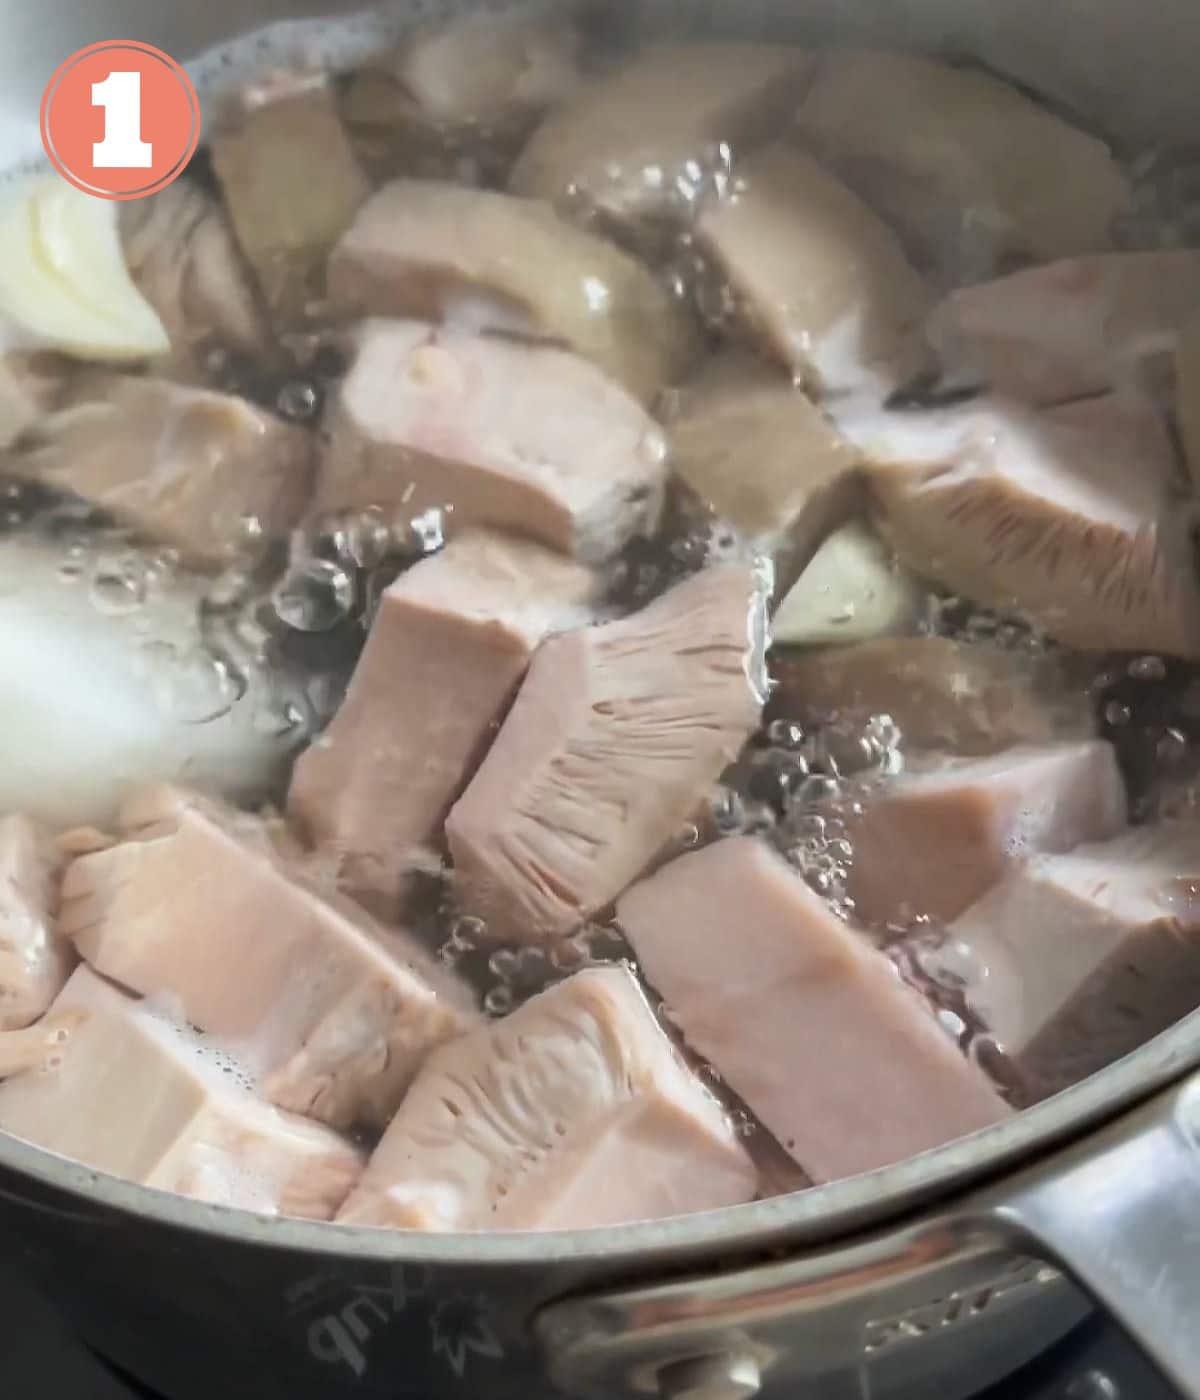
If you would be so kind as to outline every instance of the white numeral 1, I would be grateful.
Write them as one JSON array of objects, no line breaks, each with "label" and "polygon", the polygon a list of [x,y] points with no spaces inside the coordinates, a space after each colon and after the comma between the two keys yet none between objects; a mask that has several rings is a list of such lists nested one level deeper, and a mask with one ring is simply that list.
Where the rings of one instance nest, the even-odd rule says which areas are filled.
[{"label": "white numeral 1", "polygon": [[102,81],[92,85],[93,105],[103,107],[105,112],[104,136],[102,140],[93,144],[93,163],[95,168],[150,168],[153,163],[153,146],[141,139],[141,74],[136,71],[113,71]]}]

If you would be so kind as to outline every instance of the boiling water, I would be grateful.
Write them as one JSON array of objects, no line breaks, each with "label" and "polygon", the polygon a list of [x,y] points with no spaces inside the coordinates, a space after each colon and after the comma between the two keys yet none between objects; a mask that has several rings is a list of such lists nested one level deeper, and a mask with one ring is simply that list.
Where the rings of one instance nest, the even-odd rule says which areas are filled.
[{"label": "boiling water", "polygon": [[[334,711],[363,644],[379,595],[402,571],[442,547],[447,513],[428,510],[408,518],[376,508],[318,520],[289,540],[268,540],[259,520],[244,520],[246,558],[203,584],[202,641],[157,699],[189,724],[206,725],[249,703],[256,706],[254,726],[300,752]],[[812,726],[774,707],[746,752],[711,796],[708,812],[677,835],[677,851],[748,833],[772,843],[842,918],[856,915],[846,884],[856,855],[847,827],[875,786],[902,773],[909,758],[905,736],[889,714]],[[1193,789],[1200,724],[1200,676],[1193,667],[1149,655],[1100,665],[1090,690],[1104,734],[1116,744],[1139,815],[1200,804]],[[13,481],[0,484],[0,532],[36,537],[58,551],[61,582],[84,593],[98,614],[132,616],[183,571],[177,553],[154,547],[80,504]],[[593,962],[630,957],[618,928],[603,918],[551,949],[497,946],[480,921],[457,910],[448,876],[434,871],[413,923],[441,959],[478,984],[487,1013],[502,1017],[547,984]],[[425,2],[355,16],[339,22],[286,24],[202,57],[189,67],[209,103],[268,69],[321,65],[343,71],[451,6]],[[676,487],[657,538],[635,543],[610,567],[608,609],[615,616],[638,608],[676,581],[740,548],[735,532],[704,503]],[[1005,1084],[1004,1050],[982,1034],[964,992],[980,969],[962,966],[962,949],[926,919],[874,932],[900,975],[930,999],[946,1032]],[[315,427],[346,366],[337,337],[317,329],[291,344],[288,364],[265,367],[215,348],[206,363],[212,386],[249,397],[296,424]],[[1182,150],[1135,158],[1137,200],[1123,233],[1130,246],[1173,246],[1200,237],[1200,155]],[[738,300],[697,253],[685,222],[671,246],[656,248],[665,285],[698,306],[715,344],[732,331]],[[920,627],[924,632],[1041,654],[1049,645],[1026,628],[931,591]],[[680,208],[693,207],[702,193],[736,185],[733,154],[719,142],[678,189]],[[249,685],[252,676],[282,672],[300,673],[304,684],[264,698]],[[241,1084],[252,1083],[241,1061],[210,1045],[214,1063]],[[485,150],[467,173],[475,181],[503,160]],[[32,165],[31,147],[8,163],[19,171]],[[145,642],[147,654],[173,645],[167,636]],[[207,179],[202,152],[195,173]]]}]

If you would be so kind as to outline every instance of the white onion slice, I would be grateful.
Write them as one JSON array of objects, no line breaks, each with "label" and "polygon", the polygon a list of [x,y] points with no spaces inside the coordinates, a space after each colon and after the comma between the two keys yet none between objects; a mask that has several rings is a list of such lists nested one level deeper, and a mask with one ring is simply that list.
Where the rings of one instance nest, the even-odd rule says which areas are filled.
[{"label": "white onion slice", "polygon": [[917,621],[923,600],[923,590],[913,578],[893,562],[881,541],[867,526],[854,522],[830,536],[783,602],[772,624],[774,642],[787,645],[809,645],[861,641],[902,630]]},{"label": "white onion slice", "polygon": [[171,343],[159,316],[133,284],[123,257],[117,222],[117,205],[75,189],[57,176],[41,176],[23,183],[0,205],[0,322],[6,323],[8,339],[29,348],[55,349],[84,359],[135,361],[166,353]]}]

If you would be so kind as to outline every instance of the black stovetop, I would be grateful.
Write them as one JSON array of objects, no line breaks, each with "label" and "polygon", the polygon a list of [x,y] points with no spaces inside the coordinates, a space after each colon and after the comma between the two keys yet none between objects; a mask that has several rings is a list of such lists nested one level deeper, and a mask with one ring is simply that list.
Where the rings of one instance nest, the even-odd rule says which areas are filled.
[{"label": "black stovetop", "polygon": [[[51,1301],[37,1294],[0,1256],[0,1397],[27,1400],[169,1400],[152,1394],[87,1351],[62,1322]],[[978,1400],[1176,1400],[1172,1394],[1113,1327],[1098,1321],[1086,1323],[1045,1357],[1022,1370],[1000,1386],[981,1394]],[[912,1400],[931,1400],[926,1395]]]}]

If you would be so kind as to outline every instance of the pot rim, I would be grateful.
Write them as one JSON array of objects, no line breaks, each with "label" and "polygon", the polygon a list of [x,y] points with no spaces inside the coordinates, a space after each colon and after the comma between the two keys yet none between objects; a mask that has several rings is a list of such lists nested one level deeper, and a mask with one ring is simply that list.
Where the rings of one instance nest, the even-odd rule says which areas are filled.
[{"label": "pot rim", "polygon": [[[973,1135],[870,1173],[755,1203],[671,1219],[573,1231],[434,1234],[359,1227],[270,1216],[208,1204],[98,1172],[0,1131],[0,1167],[85,1203],[169,1228],[263,1248],[362,1262],[439,1264],[460,1267],[494,1267],[569,1262],[579,1265],[639,1265],[786,1245],[799,1248],[825,1244],[873,1225],[887,1223],[986,1178],[1023,1164],[1141,1101],[1200,1066],[1200,1010],[1112,1066],[1047,1101]],[[0,1180],[0,1197],[49,1213],[94,1220],[94,1215],[53,1201],[22,1196]]]}]

